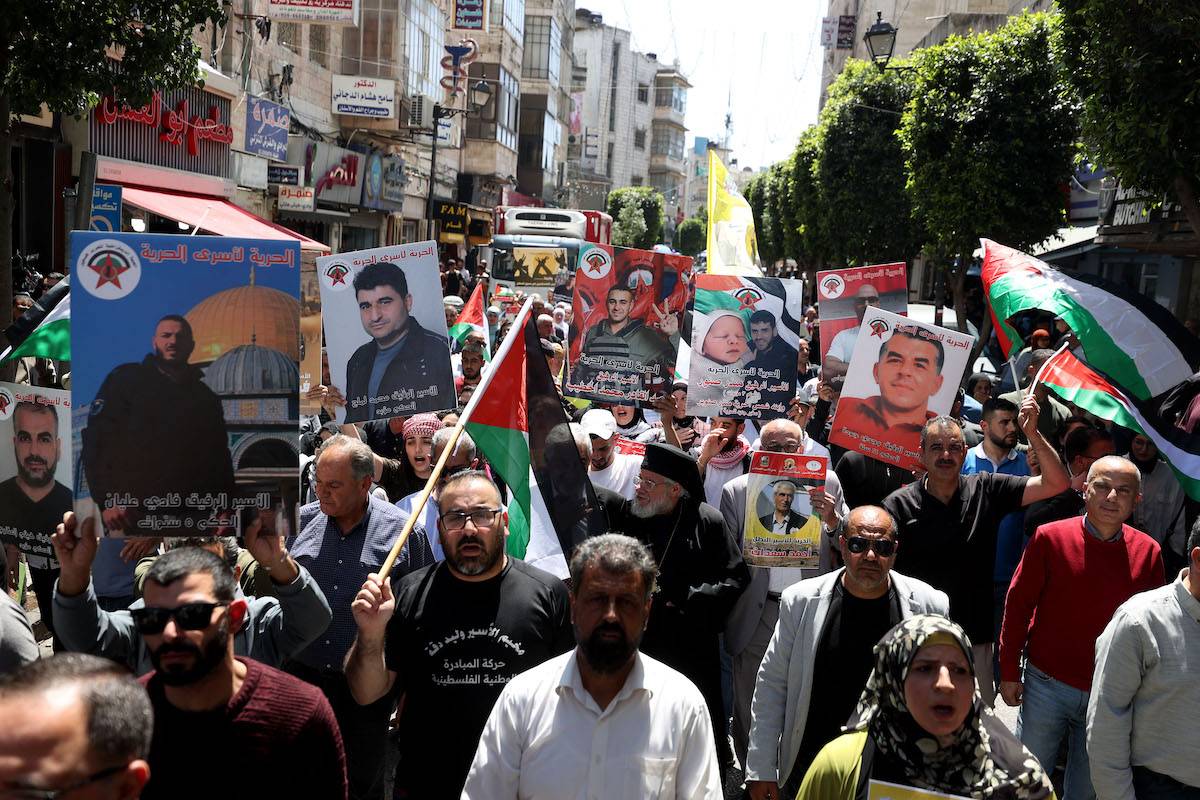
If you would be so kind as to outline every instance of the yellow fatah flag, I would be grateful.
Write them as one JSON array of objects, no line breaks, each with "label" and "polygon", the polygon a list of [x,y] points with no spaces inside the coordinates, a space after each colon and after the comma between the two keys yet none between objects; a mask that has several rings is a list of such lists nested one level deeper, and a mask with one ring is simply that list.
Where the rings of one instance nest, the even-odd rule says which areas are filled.
[{"label": "yellow fatah flag", "polygon": [[707,248],[707,272],[715,274],[761,276],[752,210],[732,179],[726,167],[713,150],[708,153],[708,178],[707,193],[708,215]]}]

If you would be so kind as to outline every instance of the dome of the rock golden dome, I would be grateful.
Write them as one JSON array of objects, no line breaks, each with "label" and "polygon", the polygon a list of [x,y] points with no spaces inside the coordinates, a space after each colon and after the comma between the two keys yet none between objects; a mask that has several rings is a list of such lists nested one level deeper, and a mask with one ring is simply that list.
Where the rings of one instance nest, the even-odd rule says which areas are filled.
[{"label": "dome of the rock golden dome", "polygon": [[195,339],[195,349],[190,360],[192,364],[209,364],[238,346],[250,343],[253,338],[257,345],[280,352],[293,361],[299,361],[299,300],[277,289],[256,285],[247,285],[226,290],[206,298],[184,315],[192,327]]}]

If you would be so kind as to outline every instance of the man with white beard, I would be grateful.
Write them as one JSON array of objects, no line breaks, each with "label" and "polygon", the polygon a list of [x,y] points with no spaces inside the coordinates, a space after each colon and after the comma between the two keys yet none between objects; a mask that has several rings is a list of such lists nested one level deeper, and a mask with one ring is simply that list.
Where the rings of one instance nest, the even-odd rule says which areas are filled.
[{"label": "man with white beard", "polygon": [[659,585],[640,650],[684,674],[701,690],[712,718],[722,773],[731,759],[722,702],[718,637],[729,613],[749,581],[749,571],[718,510],[704,502],[704,487],[695,458],[670,444],[648,443],[636,484],[634,499],[623,503],[616,519],[610,519],[611,531],[630,535],[649,547],[660,570]]}]

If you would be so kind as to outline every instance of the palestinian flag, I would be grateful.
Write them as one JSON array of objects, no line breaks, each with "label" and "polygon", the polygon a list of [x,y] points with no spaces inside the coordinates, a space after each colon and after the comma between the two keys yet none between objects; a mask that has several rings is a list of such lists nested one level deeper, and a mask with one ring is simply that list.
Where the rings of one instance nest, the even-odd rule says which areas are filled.
[{"label": "palestinian flag", "polygon": [[1084,364],[1065,347],[1044,365],[1040,374],[1046,386],[1064,399],[1097,416],[1150,438],[1170,465],[1188,496],[1200,502],[1200,436],[1189,434],[1163,418],[1151,403],[1140,401],[1123,391],[1097,371]]},{"label": "palestinian flag", "polygon": [[460,343],[465,343],[467,336],[474,331],[483,334],[485,359],[490,361],[490,346],[488,342],[487,328],[484,303],[484,281],[477,281],[474,289],[460,314],[449,330],[449,335]]},{"label": "palestinian flag", "polygon": [[575,545],[588,535],[588,514],[602,512],[578,452],[541,346],[531,312],[532,300],[527,300],[464,412],[462,423],[482,454],[509,487],[509,533],[507,553],[562,578],[567,577],[567,561]]},{"label": "palestinian flag", "polygon": [[4,331],[10,347],[0,355],[0,360],[25,357],[39,357],[67,361],[71,360],[70,333],[70,308],[68,283],[64,279],[42,295],[29,310]]},{"label": "palestinian flag", "polygon": [[1037,309],[1061,316],[1078,338],[1085,363],[1105,375],[1131,397],[1144,401],[1168,390],[1191,377],[1200,363],[1200,348],[1177,320],[1153,299],[1089,275],[1075,274],[1070,276],[1029,255],[984,239],[982,279],[998,337],[1007,358],[1019,347],[1020,337],[1007,320],[1022,312]]}]

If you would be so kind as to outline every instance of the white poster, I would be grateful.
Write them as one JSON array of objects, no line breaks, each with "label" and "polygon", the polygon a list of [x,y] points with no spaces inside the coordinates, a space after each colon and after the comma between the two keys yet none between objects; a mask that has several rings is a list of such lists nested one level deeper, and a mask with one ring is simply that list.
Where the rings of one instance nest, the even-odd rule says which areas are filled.
[{"label": "white poster", "polygon": [[359,25],[359,0],[268,0],[268,17],[275,20],[339,25]]},{"label": "white poster", "polygon": [[388,79],[360,76],[332,75],[332,111],[336,114],[390,119],[395,117],[395,81]]},{"label": "white poster", "polygon": [[65,512],[73,510],[71,467],[71,392],[0,382],[0,541],[15,545],[25,554],[30,566],[40,568],[56,567],[50,536]]}]

